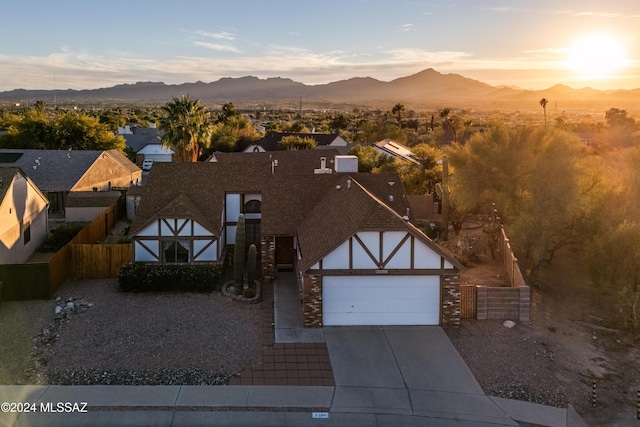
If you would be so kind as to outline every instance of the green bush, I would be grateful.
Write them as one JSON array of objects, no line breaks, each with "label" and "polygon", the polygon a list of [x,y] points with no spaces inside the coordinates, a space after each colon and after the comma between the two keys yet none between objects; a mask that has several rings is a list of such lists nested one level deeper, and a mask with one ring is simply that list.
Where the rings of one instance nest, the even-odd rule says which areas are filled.
[{"label": "green bush", "polygon": [[50,233],[46,240],[38,250],[41,252],[57,252],[74,238],[86,225],[82,223],[64,223]]},{"label": "green bush", "polygon": [[243,297],[249,299],[253,298],[255,297],[255,293],[254,289],[250,288],[246,288],[248,289],[244,289],[243,293]]},{"label": "green bush", "polygon": [[125,265],[121,268],[119,276],[119,285],[121,290],[125,292],[191,292],[208,293],[221,286],[221,275],[219,266],[215,265],[168,265],[135,263]]}]

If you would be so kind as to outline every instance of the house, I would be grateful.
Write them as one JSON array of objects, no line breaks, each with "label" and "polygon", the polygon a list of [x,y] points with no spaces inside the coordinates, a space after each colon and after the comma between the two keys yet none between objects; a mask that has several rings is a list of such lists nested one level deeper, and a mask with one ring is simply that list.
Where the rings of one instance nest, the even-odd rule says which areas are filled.
[{"label": "house", "polygon": [[388,138],[377,142],[373,146],[379,150],[384,155],[392,157],[410,161],[416,164],[420,164],[418,160],[412,151],[408,148],[404,146],[399,143]]},{"label": "house", "polygon": [[256,244],[260,254],[260,267],[263,280],[270,280],[286,270],[294,271],[297,278],[305,326],[372,324],[448,324],[459,322],[459,271],[463,268],[454,257],[434,243],[411,223],[413,216],[398,174],[359,174],[355,171],[337,172],[330,164],[320,149],[273,153],[258,153],[251,156],[238,153],[220,155],[217,162],[182,164],[159,164],[143,189],[138,209],[130,230],[135,261],[161,263],[208,263],[222,260],[224,247],[234,243],[238,214],[243,213],[246,219],[246,244]]},{"label": "house", "polygon": [[129,149],[137,154],[137,163],[141,165],[144,160],[151,160],[155,162],[171,162],[174,152],[169,148],[162,145],[161,140],[161,136],[154,124],[147,128],[127,125],[118,129],[118,133],[124,137],[126,144]]},{"label": "house", "polygon": [[18,167],[0,167],[0,264],[20,264],[25,262],[31,255],[46,239],[48,232],[48,200],[31,179]]},{"label": "house", "polygon": [[70,192],[85,191],[109,191],[115,188],[125,188],[142,181],[142,170],[117,150],[42,150],[20,149],[0,149],[0,166],[19,166],[47,197],[50,203],[49,210],[50,214],[63,214],[65,210],[67,197]]},{"label": "house", "polygon": [[70,222],[91,222],[106,209],[118,201],[121,195],[120,192],[108,191],[102,191],[98,192],[70,192],[67,196],[65,210],[65,221]]},{"label": "house", "polygon": [[158,143],[151,143],[146,145],[137,152],[138,156],[141,156],[142,161],[149,160],[153,161],[154,163],[165,162],[171,162],[173,158],[174,152],[171,148]]},{"label": "house", "polygon": [[[316,149],[325,149],[330,148],[337,149],[349,147],[349,145],[344,139],[337,134],[296,133],[271,133],[261,139],[254,141],[241,151],[245,153],[264,152],[266,151],[271,152],[278,150],[278,144],[282,139],[283,137],[292,136],[303,138],[312,138],[316,143]],[[345,154],[346,150],[342,153]]]}]

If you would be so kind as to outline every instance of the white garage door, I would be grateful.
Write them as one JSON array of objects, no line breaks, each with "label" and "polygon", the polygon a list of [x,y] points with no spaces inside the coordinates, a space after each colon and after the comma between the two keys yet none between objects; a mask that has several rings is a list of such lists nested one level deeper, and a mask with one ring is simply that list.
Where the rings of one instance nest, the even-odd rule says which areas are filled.
[{"label": "white garage door", "polygon": [[323,294],[323,326],[347,325],[439,325],[440,287],[440,276],[324,276],[322,280]]}]

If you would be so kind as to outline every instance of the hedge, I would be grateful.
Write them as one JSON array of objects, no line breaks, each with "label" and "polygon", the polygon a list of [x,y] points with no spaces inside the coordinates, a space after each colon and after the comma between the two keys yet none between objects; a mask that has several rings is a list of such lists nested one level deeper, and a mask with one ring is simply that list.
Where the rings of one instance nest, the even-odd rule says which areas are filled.
[{"label": "hedge", "polygon": [[124,265],[121,269],[119,275],[119,285],[121,290],[125,292],[161,292],[165,291],[180,292],[191,292],[208,293],[221,286],[221,273],[219,265],[168,265],[135,263]]}]

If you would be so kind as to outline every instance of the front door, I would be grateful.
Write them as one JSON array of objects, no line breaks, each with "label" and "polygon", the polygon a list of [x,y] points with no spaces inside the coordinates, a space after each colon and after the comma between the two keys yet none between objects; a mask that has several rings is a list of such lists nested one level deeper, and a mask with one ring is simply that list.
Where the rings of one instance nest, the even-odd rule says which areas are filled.
[{"label": "front door", "polygon": [[276,237],[275,244],[275,260],[276,268],[280,270],[286,270],[293,269],[295,258],[295,250],[293,246],[293,236],[280,236]]}]

